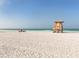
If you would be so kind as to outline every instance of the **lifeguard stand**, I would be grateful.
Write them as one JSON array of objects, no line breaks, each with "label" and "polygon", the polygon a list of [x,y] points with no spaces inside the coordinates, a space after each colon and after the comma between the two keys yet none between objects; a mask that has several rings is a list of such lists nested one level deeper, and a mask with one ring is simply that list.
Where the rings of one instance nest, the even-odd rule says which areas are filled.
[{"label": "lifeguard stand", "polygon": [[60,20],[58,20],[54,22],[54,26],[53,31],[55,33],[63,33],[63,24],[64,22]]}]

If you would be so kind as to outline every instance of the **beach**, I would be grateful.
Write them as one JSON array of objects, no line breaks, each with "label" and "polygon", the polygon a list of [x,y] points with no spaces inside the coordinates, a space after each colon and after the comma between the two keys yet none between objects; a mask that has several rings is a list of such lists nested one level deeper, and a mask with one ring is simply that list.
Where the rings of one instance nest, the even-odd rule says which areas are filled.
[{"label": "beach", "polygon": [[79,57],[79,33],[75,32],[77,33],[53,33],[49,31],[44,31],[46,32],[40,31],[28,31],[24,32],[0,32],[0,57],[3,58],[75,58]]}]

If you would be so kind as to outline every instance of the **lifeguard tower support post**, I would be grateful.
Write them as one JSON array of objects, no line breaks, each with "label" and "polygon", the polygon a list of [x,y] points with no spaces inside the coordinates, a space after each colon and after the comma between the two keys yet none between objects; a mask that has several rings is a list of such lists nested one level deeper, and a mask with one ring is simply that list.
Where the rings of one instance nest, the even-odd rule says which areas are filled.
[{"label": "lifeguard tower support post", "polygon": [[54,22],[53,32],[56,33],[63,33],[63,25],[64,21],[58,20]]}]

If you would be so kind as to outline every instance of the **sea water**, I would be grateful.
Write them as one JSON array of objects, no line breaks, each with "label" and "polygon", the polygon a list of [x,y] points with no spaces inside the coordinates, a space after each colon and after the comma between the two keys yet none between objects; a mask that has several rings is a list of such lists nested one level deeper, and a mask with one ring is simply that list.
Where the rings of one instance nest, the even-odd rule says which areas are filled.
[{"label": "sea water", "polygon": [[[53,30],[49,29],[30,29],[32,30],[25,29],[26,33],[27,31],[31,31],[35,32],[33,31],[38,32],[39,30],[39,32],[43,31],[41,32],[53,32]],[[16,30],[11,29],[10,31],[10,29],[8,30],[9,29],[5,30],[7,29],[3,30],[5,29],[1,30],[0,28],[0,32],[18,32],[20,30],[14,29]],[[64,32],[79,32],[79,29],[64,29],[63,33]]]},{"label": "sea water", "polygon": [[[41,29],[36,30],[32,29],[34,30],[30,29],[32,30],[25,30],[28,31],[37,31],[48,32],[53,32],[53,30],[51,29],[43,29],[39,30]],[[63,32],[79,32],[79,29],[64,29]]]}]

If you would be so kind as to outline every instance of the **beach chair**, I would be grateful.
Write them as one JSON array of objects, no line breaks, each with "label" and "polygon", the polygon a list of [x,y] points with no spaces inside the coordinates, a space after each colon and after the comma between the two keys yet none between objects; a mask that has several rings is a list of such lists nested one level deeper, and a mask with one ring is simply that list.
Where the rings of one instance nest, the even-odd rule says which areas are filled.
[{"label": "beach chair", "polygon": [[25,30],[24,29],[20,29],[19,32],[25,32]]}]

